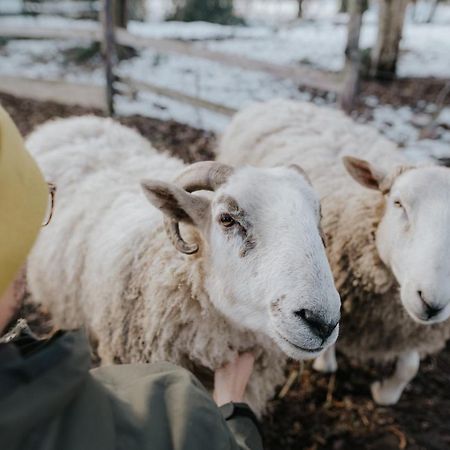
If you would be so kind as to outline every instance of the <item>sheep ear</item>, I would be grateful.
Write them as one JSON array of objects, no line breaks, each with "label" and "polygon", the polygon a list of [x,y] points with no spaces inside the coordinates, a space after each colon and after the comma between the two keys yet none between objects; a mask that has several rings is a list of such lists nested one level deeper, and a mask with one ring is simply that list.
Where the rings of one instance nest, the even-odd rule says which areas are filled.
[{"label": "sheep ear", "polygon": [[149,202],[164,213],[164,215],[178,222],[184,222],[199,226],[205,222],[209,209],[210,202],[206,199],[197,195],[193,195],[173,184],[160,181],[150,180],[142,180],[141,186]]},{"label": "sheep ear", "polygon": [[349,156],[343,157],[343,162],[346,169],[350,176],[360,184],[365,187],[377,190],[382,190],[381,186],[386,177],[386,173],[380,169],[375,167],[370,163],[368,161]]}]

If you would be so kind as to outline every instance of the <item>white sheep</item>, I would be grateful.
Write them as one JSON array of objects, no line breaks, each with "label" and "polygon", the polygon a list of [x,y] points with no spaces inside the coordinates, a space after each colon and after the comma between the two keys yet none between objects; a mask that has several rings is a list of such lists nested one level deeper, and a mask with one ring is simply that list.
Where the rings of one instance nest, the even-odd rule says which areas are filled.
[{"label": "white sheep", "polygon": [[[224,135],[219,147],[219,161],[236,164],[251,164],[262,167],[296,163],[301,164],[321,198],[323,219],[322,224],[328,239],[327,252],[343,307],[343,318],[338,348],[347,355],[364,362],[370,359],[380,362],[397,360],[395,372],[391,377],[371,385],[374,400],[381,404],[393,404],[397,402],[404,388],[417,373],[421,357],[441,350],[450,336],[450,323],[440,324],[450,316],[450,260],[448,252],[450,245],[450,169],[434,166],[412,168],[397,147],[371,127],[357,124],[339,111],[287,100],[276,100],[252,106],[236,115]],[[333,347],[315,361],[314,368],[324,371],[336,371],[337,365]],[[341,159],[345,154],[363,157],[371,162],[351,157],[344,158],[345,168]],[[356,184],[349,174],[361,185]]]},{"label": "white sheep", "polygon": [[67,328],[85,325],[103,363],[169,360],[191,369],[206,381],[212,379],[212,371],[234,358],[238,351],[253,350],[257,355],[257,365],[249,387],[249,402],[259,414],[283,377],[286,355],[299,359],[315,356],[337,340],[340,303],[320,235],[319,201],[300,168],[295,166],[266,169],[247,167],[236,169],[217,163],[205,162],[186,166],[179,160],[157,152],[136,132],[107,119],[85,117],[55,121],[42,126],[29,137],[26,144],[37,159],[47,178],[57,185],[56,209],[52,222],[42,233],[29,259],[28,280],[33,299],[48,308],[58,325]]}]

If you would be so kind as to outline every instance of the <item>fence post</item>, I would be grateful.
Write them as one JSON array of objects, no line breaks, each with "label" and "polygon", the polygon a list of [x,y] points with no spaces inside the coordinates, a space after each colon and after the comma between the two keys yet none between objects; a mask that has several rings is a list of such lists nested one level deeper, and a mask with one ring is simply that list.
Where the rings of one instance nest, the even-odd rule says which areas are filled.
[{"label": "fence post", "polygon": [[345,52],[344,83],[343,89],[339,98],[339,106],[348,114],[350,114],[354,106],[359,89],[361,64],[361,53],[359,47],[360,35],[362,23],[362,17],[368,6],[367,0],[351,0],[346,3],[349,10],[349,18],[347,42]]},{"label": "fence post", "polygon": [[116,51],[115,32],[113,18],[113,0],[103,0],[102,16],[103,34],[103,50],[105,69],[106,104],[107,112],[109,116],[113,116],[115,112],[114,107],[114,96],[115,92],[114,87],[114,64],[116,61]]}]

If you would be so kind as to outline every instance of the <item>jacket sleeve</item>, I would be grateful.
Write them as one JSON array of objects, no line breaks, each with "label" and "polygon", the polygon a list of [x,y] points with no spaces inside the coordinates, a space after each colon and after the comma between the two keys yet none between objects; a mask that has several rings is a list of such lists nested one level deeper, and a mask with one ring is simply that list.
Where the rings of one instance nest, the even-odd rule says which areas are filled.
[{"label": "jacket sleeve", "polygon": [[259,450],[263,449],[261,437],[255,422],[250,417],[237,415],[226,420],[209,394],[201,384],[190,372],[168,363],[158,363],[156,364],[138,364],[102,367],[93,371],[93,375],[107,387],[112,393],[129,407],[142,427],[142,449],[153,449],[196,450],[201,449],[216,450]]},{"label": "jacket sleeve", "polygon": [[236,413],[232,413],[235,405],[230,403],[222,406],[220,410],[227,424],[230,431],[235,439],[239,449],[246,450],[263,449],[262,439],[258,422],[256,417],[247,404],[238,404],[239,408]]}]

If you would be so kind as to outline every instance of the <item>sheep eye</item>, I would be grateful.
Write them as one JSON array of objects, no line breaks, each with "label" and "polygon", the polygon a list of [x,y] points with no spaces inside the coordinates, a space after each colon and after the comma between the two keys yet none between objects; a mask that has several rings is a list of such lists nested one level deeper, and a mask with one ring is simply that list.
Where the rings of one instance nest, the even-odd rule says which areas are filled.
[{"label": "sheep eye", "polygon": [[401,202],[399,201],[401,200],[395,200],[393,203],[393,204],[396,208],[400,208],[402,209],[404,208]]},{"label": "sheep eye", "polygon": [[222,214],[221,214],[219,219],[220,223],[223,227],[228,228],[234,225],[237,222],[228,214],[224,213]]}]

